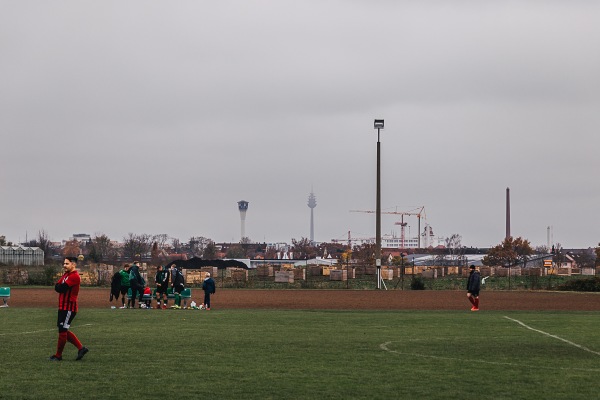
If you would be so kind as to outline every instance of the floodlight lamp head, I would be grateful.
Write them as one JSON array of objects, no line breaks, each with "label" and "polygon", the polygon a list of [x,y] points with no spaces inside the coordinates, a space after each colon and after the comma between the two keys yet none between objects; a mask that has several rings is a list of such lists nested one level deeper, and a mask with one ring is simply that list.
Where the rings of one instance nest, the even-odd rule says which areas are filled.
[{"label": "floodlight lamp head", "polygon": [[375,119],[374,122],[374,129],[384,129],[384,120],[382,119]]}]

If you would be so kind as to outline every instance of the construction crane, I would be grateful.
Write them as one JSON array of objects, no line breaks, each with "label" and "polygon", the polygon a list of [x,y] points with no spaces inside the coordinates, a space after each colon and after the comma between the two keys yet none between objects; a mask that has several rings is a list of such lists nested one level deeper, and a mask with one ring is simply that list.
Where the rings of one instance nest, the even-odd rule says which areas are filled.
[{"label": "construction crane", "polygon": [[351,231],[348,231],[346,240],[338,239],[331,239],[332,244],[333,243],[342,243],[343,241],[347,241],[348,248],[352,248],[352,242],[360,242],[373,243],[375,239],[372,237],[355,237],[351,236]]},{"label": "construction crane", "polygon": [[[417,216],[418,222],[418,232],[420,233],[421,221],[421,218],[426,218],[424,208],[423,206],[404,212],[396,211],[384,211],[380,214],[387,214],[400,215],[402,220],[395,222],[395,225],[399,225],[401,228],[401,245],[403,249],[405,246],[405,228],[408,224],[404,220],[404,216]],[[350,210],[350,212],[374,213],[377,211],[357,210]],[[421,248],[421,241],[419,233],[418,238],[418,247]]]}]

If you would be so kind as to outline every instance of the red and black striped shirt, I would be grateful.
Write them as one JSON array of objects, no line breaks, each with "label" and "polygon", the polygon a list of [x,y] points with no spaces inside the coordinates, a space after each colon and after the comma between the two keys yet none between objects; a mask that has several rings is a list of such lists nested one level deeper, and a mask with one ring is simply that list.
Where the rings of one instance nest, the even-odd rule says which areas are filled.
[{"label": "red and black striped shirt", "polygon": [[58,280],[57,284],[67,284],[68,288],[66,292],[62,293],[59,293],[59,310],[78,312],[78,295],[80,287],[81,278],[77,270],[73,270],[72,272],[67,272]]}]

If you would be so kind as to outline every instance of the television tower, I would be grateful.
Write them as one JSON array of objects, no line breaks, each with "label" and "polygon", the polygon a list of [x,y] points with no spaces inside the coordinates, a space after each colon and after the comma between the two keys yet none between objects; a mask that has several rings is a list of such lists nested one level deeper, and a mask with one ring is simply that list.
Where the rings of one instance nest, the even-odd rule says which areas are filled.
[{"label": "television tower", "polygon": [[245,201],[246,200],[242,200],[237,202],[240,214],[241,222],[241,240],[246,237],[245,232],[245,222],[246,212],[248,208],[249,202]]},{"label": "television tower", "polygon": [[310,237],[311,243],[314,243],[314,216],[313,211],[317,204],[316,202],[316,198],[311,188],[311,192],[308,198],[308,206],[311,210],[310,223]]}]

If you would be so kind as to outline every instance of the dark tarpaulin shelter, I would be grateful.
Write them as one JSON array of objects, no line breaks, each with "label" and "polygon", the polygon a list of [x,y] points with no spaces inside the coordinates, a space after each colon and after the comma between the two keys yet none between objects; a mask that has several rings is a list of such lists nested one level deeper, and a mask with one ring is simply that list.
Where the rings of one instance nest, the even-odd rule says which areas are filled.
[{"label": "dark tarpaulin shelter", "polygon": [[250,269],[245,263],[235,260],[204,260],[198,257],[194,257],[188,260],[175,260],[166,265],[167,269],[171,267],[174,263],[178,269],[199,269],[203,267],[216,267],[219,269],[233,268],[237,268]]}]

